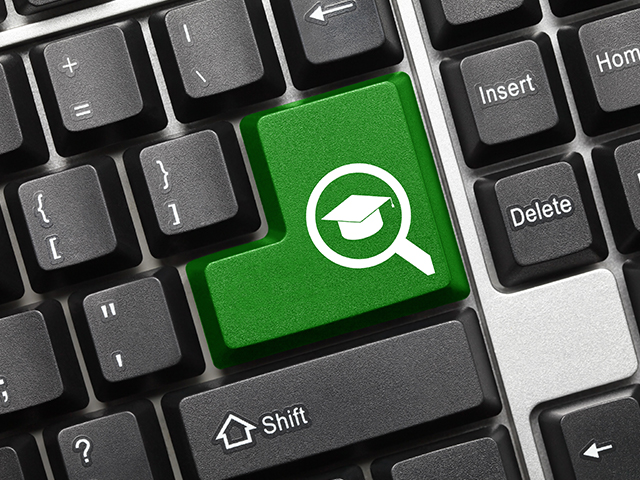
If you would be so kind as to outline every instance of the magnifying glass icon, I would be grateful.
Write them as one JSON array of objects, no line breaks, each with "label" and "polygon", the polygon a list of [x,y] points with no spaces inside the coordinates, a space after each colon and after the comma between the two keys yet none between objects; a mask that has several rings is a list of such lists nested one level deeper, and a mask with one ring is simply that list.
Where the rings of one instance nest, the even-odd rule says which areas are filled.
[{"label": "magnifying glass icon", "polygon": [[[376,266],[390,259],[395,253],[427,275],[433,275],[435,271],[431,256],[407,239],[411,223],[411,211],[409,199],[404,189],[394,176],[383,169],[374,165],[362,163],[355,163],[342,166],[326,174],[315,187],[312,192],[307,205],[306,214],[307,229],[314,245],[327,259],[340,266],[353,269],[362,269]],[[338,179],[351,174],[365,174],[378,178],[391,188],[398,200],[402,214],[399,232],[393,243],[383,252],[372,257],[360,259],[355,259],[338,254],[325,243],[319,232],[316,219],[317,205],[322,194],[329,185]]]}]

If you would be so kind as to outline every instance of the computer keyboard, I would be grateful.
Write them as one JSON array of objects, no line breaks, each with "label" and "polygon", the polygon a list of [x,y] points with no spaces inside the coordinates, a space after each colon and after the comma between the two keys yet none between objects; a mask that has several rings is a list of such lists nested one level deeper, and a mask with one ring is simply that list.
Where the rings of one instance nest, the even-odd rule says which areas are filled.
[{"label": "computer keyboard", "polygon": [[635,312],[640,313],[640,96],[639,0],[190,0],[1,0],[0,5],[0,313],[0,480],[187,480],[268,479],[297,480],[635,480],[639,477],[638,329]]}]

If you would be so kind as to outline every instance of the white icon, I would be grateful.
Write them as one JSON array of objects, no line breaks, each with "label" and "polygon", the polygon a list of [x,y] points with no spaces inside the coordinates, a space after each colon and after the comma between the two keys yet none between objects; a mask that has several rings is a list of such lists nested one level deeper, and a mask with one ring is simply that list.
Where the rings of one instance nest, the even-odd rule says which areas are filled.
[{"label": "white icon", "polygon": [[188,27],[186,24],[183,24],[183,29],[185,36],[186,43],[189,45],[192,45],[193,43]]},{"label": "white icon", "polygon": [[156,160],[156,164],[158,164],[160,168],[161,172],[163,176],[163,183],[162,188],[163,192],[167,192],[170,191],[169,174],[169,173],[165,168],[162,161],[158,160]]},{"label": "white icon", "polygon": [[[246,447],[254,444],[255,440],[252,435],[252,431],[257,429],[257,426],[233,413],[229,412],[223,423],[219,428],[214,438],[214,443],[222,443],[225,452],[241,447]],[[232,436],[231,431],[237,427],[242,432],[239,438],[235,435]]]},{"label": "white icon", "polygon": [[208,80],[196,69],[194,68],[192,71],[199,79],[202,83],[203,88],[204,87],[207,87],[209,84]]},{"label": "white icon", "polygon": [[77,60],[73,60],[68,56],[64,59],[64,63],[59,64],[59,70],[66,74],[70,78],[74,77],[79,64]]},{"label": "white icon", "polygon": [[356,10],[357,6],[356,1],[344,1],[323,7],[321,2],[316,3],[306,14],[304,18],[307,22],[323,25],[328,25],[328,18],[344,14]]},{"label": "white icon", "polygon": [[76,120],[82,120],[90,118],[93,116],[93,112],[91,108],[91,104],[88,102],[85,102],[77,104],[71,106],[71,110],[73,115]]},{"label": "white icon", "polygon": [[125,369],[124,361],[123,359],[123,355],[121,351],[117,351],[117,352],[112,353],[112,358],[117,369],[121,371]]},{"label": "white icon", "polygon": [[81,462],[84,467],[90,467],[92,463],[91,457],[90,455],[93,448],[93,442],[89,437],[85,436],[78,436],[73,440],[72,445],[73,451],[81,454]]},{"label": "white icon", "polygon": [[40,223],[44,228],[48,228],[52,226],[52,223],[50,219],[46,214],[44,210],[44,204],[45,198],[43,192],[37,192],[35,195],[36,199],[36,203],[35,212],[36,217],[40,217]]},{"label": "white icon", "polygon": [[379,209],[390,200],[393,204],[391,197],[352,195],[321,219],[325,221],[337,221],[342,235],[346,240],[361,240],[372,236],[382,229],[384,223]]},{"label": "white icon", "polygon": [[61,263],[64,259],[63,255],[58,252],[57,246],[59,242],[59,237],[54,235],[46,238],[46,241],[50,250],[51,258],[51,263],[54,264]]},{"label": "white icon", "polygon": [[[307,205],[306,214],[306,222],[308,231],[312,241],[321,254],[334,263],[347,268],[362,269],[376,266],[390,259],[393,255],[397,254],[427,275],[433,275],[435,271],[431,256],[407,239],[411,223],[411,211],[409,199],[403,187],[391,174],[379,167],[368,164],[348,164],[340,167],[330,172],[321,179],[312,192]],[[327,187],[338,179],[351,174],[366,174],[380,179],[390,187],[398,200],[402,214],[399,232],[392,245],[383,252],[372,257],[359,259],[349,258],[337,253],[328,246],[322,238],[319,232],[316,220],[316,211],[320,197]],[[346,229],[354,235],[361,235],[368,232],[368,226],[364,227],[360,226]],[[376,223],[375,218],[372,223]]]},{"label": "white icon", "polygon": [[600,461],[601,459],[601,453],[613,451],[615,448],[614,442],[606,442],[599,444],[593,439],[588,445],[582,452],[581,455],[587,459],[591,460]]},{"label": "white icon", "polygon": [[638,179],[639,183],[640,181],[640,171],[637,175]]},{"label": "white icon", "polygon": [[104,319],[108,319],[110,317],[116,317],[117,315],[116,309],[115,302],[111,301],[100,306]]},{"label": "white icon", "polygon": [[170,226],[176,227],[180,227],[181,225],[181,221],[178,212],[177,206],[175,202],[171,202],[173,203],[168,203],[167,206],[172,212],[173,218],[174,216],[173,221]]},{"label": "white icon", "polygon": [[10,402],[9,401],[9,395],[7,389],[7,382],[5,378],[4,377],[0,377],[0,407],[8,407]]}]

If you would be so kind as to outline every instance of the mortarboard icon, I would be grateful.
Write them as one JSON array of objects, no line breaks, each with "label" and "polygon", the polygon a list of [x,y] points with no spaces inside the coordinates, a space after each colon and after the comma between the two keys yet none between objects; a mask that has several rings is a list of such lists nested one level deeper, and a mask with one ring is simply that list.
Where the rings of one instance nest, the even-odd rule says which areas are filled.
[{"label": "mortarboard icon", "polygon": [[359,240],[367,238],[377,233],[383,226],[383,222],[381,214],[379,210],[387,201],[391,201],[393,207],[393,200],[389,197],[356,195],[352,195],[321,219],[327,221],[337,221],[342,235],[346,240]]}]

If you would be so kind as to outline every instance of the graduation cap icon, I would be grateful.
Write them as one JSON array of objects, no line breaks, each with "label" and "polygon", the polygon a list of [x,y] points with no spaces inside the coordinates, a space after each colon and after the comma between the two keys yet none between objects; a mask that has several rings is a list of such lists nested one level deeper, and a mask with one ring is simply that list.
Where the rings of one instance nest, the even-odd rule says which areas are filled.
[{"label": "graduation cap icon", "polygon": [[389,200],[394,207],[391,197],[356,195],[352,195],[321,219],[324,221],[336,221],[344,238],[348,240],[360,240],[370,237],[380,231],[383,226],[383,220],[379,209]]}]

